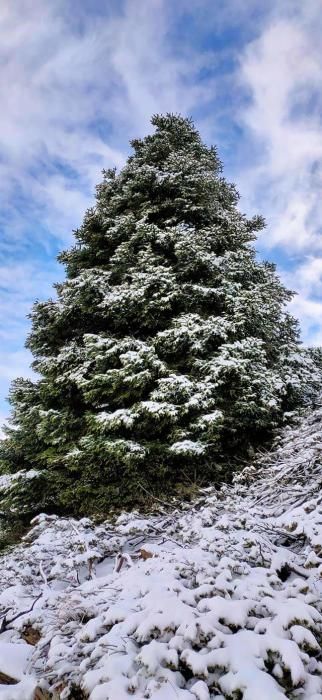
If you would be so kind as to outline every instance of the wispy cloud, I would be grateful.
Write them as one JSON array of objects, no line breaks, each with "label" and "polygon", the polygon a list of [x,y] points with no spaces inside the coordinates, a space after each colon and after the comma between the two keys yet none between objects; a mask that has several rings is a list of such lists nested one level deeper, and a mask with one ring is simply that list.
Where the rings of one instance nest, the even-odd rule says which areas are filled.
[{"label": "wispy cloud", "polygon": [[320,48],[320,39],[322,28],[322,0],[308,0],[304,3],[297,1],[280,3],[272,3],[269,15],[264,21],[256,38],[245,46],[239,61],[238,82],[244,93],[237,119],[247,133],[242,150],[247,156],[247,163],[239,172],[241,188],[250,209],[258,208],[266,215],[268,226],[260,240],[261,248],[282,261],[280,270],[284,279],[297,294],[291,305],[292,312],[300,319],[303,337],[306,342],[317,344],[322,343],[322,268],[321,264],[322,244],[321,228],[322,214],[322,101],[320,88],[322,81],[322,56]]},{"label": "wispy cloud", "polygon": [[[102,168],[122,164],[129,135],[144,133],[149,126],[149,117],[155,112],[167,110],[188,112],[209,98],[209,88],[205,81],[198,83],[197,76],[208,61],[207,54],[199,54],[190,47],[189,55],[180,55],[168,39],[170,16],[167,11],[167,3],[159,0],[120,3],[118,11],[101,15],[94,12],[80,22],[82,16],[68,11],[69,3],[18,0],[13,4],[5,1],[0,10],[0,62],[5,67],[0,76],[0,99],[5,108],[0,114],[0,136],[1,144],[0,185],[8,200],[15,194],[29,200],[26,215],[32,221],[38,213],[49,235],[65,240],[69,238],[71,225],[78,223],[97,182]],[[20,235],[25,229],[15,211],[7,233],[12,239],[13,227]]]},{"label": "wispy cloud", "polygon": [[320,83],[322,78],[322,58],[319,50],[322,15],[321,0],[275,0],[268,4],[252,0],[197,0],[194,4],[186,0],[112,0],[108,2],[60,0],[2,0],[0,7],[0,102],[0,182],[2,205],[0,212],[0,344],[0,395],[5,396],[10,377],[28,373],[29,355],[22,350],[28,324],[24,319],[34,299],[49,296],[51,283],[61,274],[53,262],[57,250],[70,244],[72,231],[80,224],[85,208],[91,204],[102,167],[121,166],[127,154],[129,138],[146,134],[152,113],[170,111],[193,114],[208,141],[217,141],[225,160],[236,163],[235,175],[243,195],[242,206],[265,214],[269,224],[260,242],[262,251],[288,262],[283,277],[300,291],[292,306],[301,317],[305,337],[318,342],[322,335],[320,295],[322,278],[320,225],[322,210],[320,199],[322,146]]},{"label": "wispy cloud", "polygon": [[270,225],[269,234],[265,234],[264,243],[267,247],[282,246],[290,253],[297,253],[313,247],[321,251],[321,238],[322,202],[320,194],[322,181],[322,130],[321,115],[322,103],[320,87],[322,80],[322,58],[319,39],[322,27],[322,3],[318,0],[308,0],[304,4],[296,1],[292,4],[285,3],[283,13],[283,2],[278,5],[257,39],[246,46],[240,61],[240,82],[247,92],[245,107],[241,109],[242,120],[247,129],[253,150],[251,167],[244,171],[245,192],[252,202],[261,203],[268,215]]},{"label": "wispy cloud", "polygon": [[322,257],[318,255],[311,254],[304,257],[302,262],[295,265],[293,269],[281,271],[284,283],[291,289],[296,289],[296,293],[290,305],[290,309],[296,318],[300,319],[301,323],[302,335],[311,345],[322,346]]},{"label": "wispy cloud", "polygon": [[31,356],[24,348],[24,340],[30,329],[27,317],[32,305],[36,298],[43,298],[50,294],[50,271],[53,275],[53,265],[48,263],[44,268],[39,259],[37,264],[31,261],[15,262],[7,261],[0,265],[0,295],[1,299],[0,310],[0,395],[2,399],[7,395],[10,382],[16,377],[21,376],[27,377],[33,375],[30,368]]}]

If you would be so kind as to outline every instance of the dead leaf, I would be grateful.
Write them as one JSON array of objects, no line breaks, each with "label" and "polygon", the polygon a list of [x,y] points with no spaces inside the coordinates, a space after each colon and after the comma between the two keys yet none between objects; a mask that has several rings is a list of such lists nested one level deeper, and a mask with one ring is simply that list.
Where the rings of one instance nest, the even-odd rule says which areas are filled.
[{"label": "dead leaf", "polygon": [[39,687],[37,687],[35,691],[33,700],[52,700],[53,696],[46,690],[44,690]]},{"label": "dead leaf", "polygon": [[[60,700],[60,693],[55,691],[51,692],[48,691],[48,690],[37,687],[34,694],[33,700]],[[61,690],[63,690],[65,686],[62,686]]]},{"label": "dead leaf", "polygon": [[157,555],[155,555],[149,551],[143,548],[141,548],[140,551],[140,558],[144,560],[146,560],[150,558],[152,558]]},{"label": "dead leaf", "polygon": [[29,644],[35,646],[39,641],[41,637],[40,631],[30,625],[26,625],[23,629],[21,635],[22,639],[25,641]]}]

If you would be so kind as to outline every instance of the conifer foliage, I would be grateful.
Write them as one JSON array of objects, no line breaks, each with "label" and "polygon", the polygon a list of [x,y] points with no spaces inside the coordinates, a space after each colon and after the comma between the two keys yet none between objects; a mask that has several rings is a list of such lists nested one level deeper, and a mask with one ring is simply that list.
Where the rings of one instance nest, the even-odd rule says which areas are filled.
[{"label": "conifer foliage", "polygon": [[145,489],[162,492],[190,479],[223,477],[227,454],[241,452],[265,437],[303,397],[303,386],[310,384],[313,361],[300,352],[297,323],[284,308],[291,296],[276,276],[273,264],[257,262],[252,242],[264,223],[260,216],[249,220],[237,210],[238,192],[221,176],[221,165],[215,149],[205,146],[191,120],[171,114],[153,117],[154,134],[132,141],[133,152],[121,172],[104,171],[94,207],[87,212],[73,248],[59,255],[67,270],[66,282],[56,285],[57,299],[35,305],[32,314],[32,331],[28,341],[39,377],[35,382],[19,379],[12,385],[13,424],[1,446],[2,470],[30,474],[33,479],[15,479],[14,501],[27,514],[39,510],[81,513],[107,512],[113,506],[127,506],[145,500]]}]

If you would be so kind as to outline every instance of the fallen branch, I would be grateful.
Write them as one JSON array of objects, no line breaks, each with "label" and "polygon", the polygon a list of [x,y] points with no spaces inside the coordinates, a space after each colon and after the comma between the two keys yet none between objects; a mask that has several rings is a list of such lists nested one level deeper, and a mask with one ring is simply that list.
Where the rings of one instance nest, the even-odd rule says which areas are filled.
[{"label": "fallen branch", "polygon": [[6,631],[11,628],[8,626],[17,619],[22,616],[28,613],[32,612],[37,601],[42,597],[43,593],[41,592],[33,602],[30,608],[26,610],[22,611],[21,611],[8,620],[6,615],[9,610],[7,610],[2,619],[0,626],[0,634],[5,631]]}]

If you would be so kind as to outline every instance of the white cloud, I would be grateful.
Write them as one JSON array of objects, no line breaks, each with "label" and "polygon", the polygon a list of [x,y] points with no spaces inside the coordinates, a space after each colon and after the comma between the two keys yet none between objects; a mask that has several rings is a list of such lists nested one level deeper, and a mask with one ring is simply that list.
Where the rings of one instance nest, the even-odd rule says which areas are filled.
[{"label": "white cloud", "polygon": [[[49,295],[50,291],[50,280],[47,275],[49,270],[38,264],[29,262],[13,263],[9,262],[0,266],[0,283],[1,293],[0,316],[0,397],[6,398],[9,385],[14,378],[21,376],[28,377],[32,376],[30,365],[32,359],[30,354],[24,347],[24,341],[30,328],[26,316],[30,312],[33,301],[37,298]],[[1,417],[1,403],[0,405],[0,419]]]},{"label": "white cloud", "polygon": [[0,382],[3,380],[10,381],[18,377],[32,377],[33,375],[30,366],[30,358],[28,353],[23,351],[17,351],[11,353],[9,358],[6,353],[0,352]]},{"label": "white cloud", "polygon": [[48,277],[48,268],[43,269],[40,261],[38,264],[27,261],[26,263],[11,263],[3,264],[0,268],[1,301],[0,310],[0,339],[8,338],[17,339],[16,329],[21,323],[25,324],[27,315],[31,309],[31,305],[36,298],[42,297],[48,294],[51,286]]},{"label": "white cloud", "polygon": [[[248,132],[255,162],[243,175],[245,184],[244,191],[252,206],[260,202],[269,220],[269,234],[264,234],[264,243],[267,247],[282,246],[288,251],[304,251],[309,247],[321,250],[322,246],[319,228],[322,217],[322,202],[320,194],[322,182],[322,136],[320,87],[322,80],[322,55],[318,39],[322,24],[322,5],[320,0],[308,0],[304,4],[296,1],[292,4],[277,4],[269,23],[264,26],[258,38],[249,44],[243,54],[240,64],[240,81],[248,93],[247,107],[242,110],[242,118]],[[283,7],[289,11],[283,13]]]},{"label": "white cloud", "polygon": [[[48,297],[51,283],[57,276],[57,268],[48,262],[55,250],[70,241],[72,229],[77,227],[87,206],[92,203],[94,190],[103,167],[121,166],[125,158],[128,138],[147,133],[151,113],[169,111],[199,114],[203,133],[211,141],[218,127],[217,114],[233,108],[219,102],[211,115],[202,109],[211,102],[221,88],[225,97],[234,90],[232,75],[214,77],[217,54],[197,41],[197,31],[209,39],[210,33],[240,28],[242,34],[248,26],[257,37],[247,45],[240,58],[239,82],[235,89],[236,119],[244,128],[244,165],[239,161],[238,182],[249,209],[266,213],[269,225],[261,242],[266,247],[279,246],[285,255],[301,254],[308,259],[290,283],[301,291],[293,303],[294,312],[300,315],[306,337],[322,338],[319,301],[320,282],[317,278],[313,288],[306,279],[311,275],[319,276],[319,263],[308,257],[322,258],[319,228],[322,217],[321,183],[322,133],[319,116],[322,58],[319,33],[322,25],[321,0],[288,0],[271,2],[269,12],[255,0],[217,0],[198,0],[193,5],[187,0],[171,3],[167,0],[132,0],[93,4],[98,10],[85,14],[87,3],[75,3],[65,0],[44,2],[40,0],[2,0],[0,7],[0,100],[0,184],[2,201],[5,205],[1,218],[2,235],[0,245],[4,262],[0,266],[1,299],[0,316],[0,394],[5,395],[9,377],[28,373],[29,355],[21,350],[27,327],[25,318],[34,299]],[[179,16],[181,22],[193,21],[193,35],[181,36],[178,44],[172,33]],[[16,248],[27,253],[22,262],[11,262]],[[39,257],[40,247],[48,257],[43,267]],[[226,89],[219,81],[228,81]]]},{"label": "white cloud", "polygon": [[290,304],[290,309],[294,316],[300,320],[303,337],[307,343],[311,345],[322,346],[322,257],[315,257],[309,254],[301,263],[297,264],[294,271],[282,271],[283,280],[289,289],[296,289],[296,294]]},{"label": "white cloud", "polygon": [[251,211],[258,210],[266,215],[267,226],[260,239],[262,249],[275,249],[275,254],[287,261],[287,270],[281,272],[286,284],[297,292],[290,306],[291,311],[300,319],[304,342],[316,344],[322,343],[322,304],[321,300],[322,250],[321,224],[322,218],[322,127],[321,114],[322,54],[320,48],[320,39],[322,28],[322,0],[286,1],[271,3],[269,18],[262,23],[256,38],[246,46],[240,58],[238,81],[244,92],[244,104],[240,103],[237,118],[246,130],[247,139],[244,145],[245,165],[238,174],[241,191]]},{"label": "white cloud", "polygon": [[[125,135],[140,135],[148,129],[151,113],[169,110],[187,112],[210,97],[209,87],[204,81],[199,84],[195,79],[200,69],[209,59],[191,48],[189,54],[178,56],[174,46],[167,41],[170,17],[167,11],[168,3],[163,0],[127,2],[117,11],[103,17],[89,15],[81,28],[73,12],[68,12],[69,3],[44,3],[40,0],[17,0],[17,2],[2,2],[0,10],[0,63],[5,67],[0,76],[0,97],[3,108],[0,115],[0,145],[3,156],[0,166],[0,186],[9,203],[19,190],[32,202],[29,215],[32,220],[38,214],[52,233],[63,240],[70,237],[70,229],[78,224],[86,205],[90,202],[102,168],[123,164]],[[21,236],[21,222],[15,216],[14,231]],[[9,234],[13,234],[12,219]]]}]

